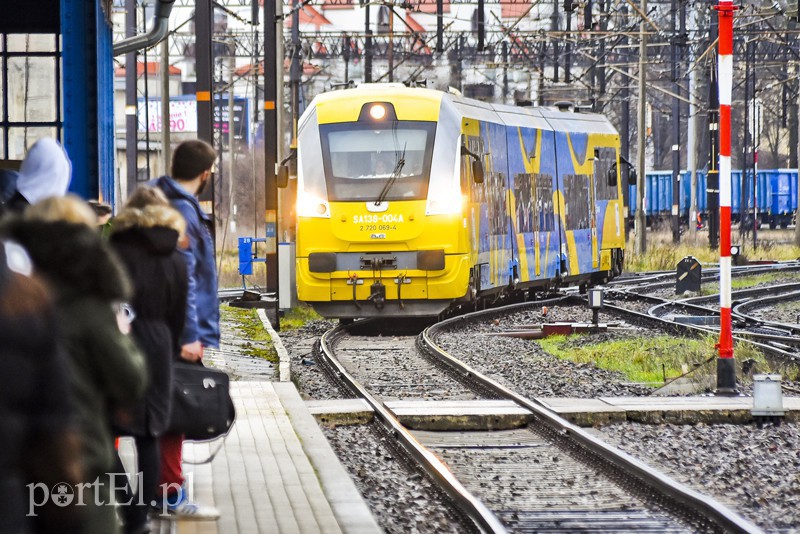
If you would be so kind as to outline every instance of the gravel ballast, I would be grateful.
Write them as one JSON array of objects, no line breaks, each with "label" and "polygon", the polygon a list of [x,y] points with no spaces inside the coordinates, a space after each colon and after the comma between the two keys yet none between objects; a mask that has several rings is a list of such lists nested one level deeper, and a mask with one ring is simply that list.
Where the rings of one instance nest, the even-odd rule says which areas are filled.
[{"label": "gravel ballast", "polygon": [[[371,426],[323,426],[324,433],[369,506],[379,525],[388,533],[416,533],[423,534],[472,532],[472,527],[450,511],[448,499],[424,476],[407,468],[400,455],[379,431]],[[317,400],[351,398],[337,388],[319,367],[309,350],[311,342],[336,324],[330,321],[319,320],[310,322],[300,329],[280,332],[281,338],[291,357],[291,370],[292,380],[297,386],[304,398]]]},{"label": "gravel ballast", "polygon": [[797,424],[769,425],[759,428],[755,425],[646,425],[624,423],[605,427],[596,433],[603,439],[664,472],[696,490],[712,496],[768,531],[796,532],[800,525],[800,428]]},{"label": "gravel ballast", "polygon": [[[797,425],[788,424],[778,427],[737,426],[733,425],[653,426],[626,423],[593,430],[603,439],[667,473],[675,479],[717,499],[769,531],[796,532],[800,523],[800,432]],[[591,310],[572,306],[551,306],[545,320],[539,308],[495,320],[488,320],[442,333],[436,341],[453,356],[464,360],[474,368],[528,397],[583,397],[648,395],[652,390],[640,385],[627,383],[622,375],[598,369],[589,364],[575,364],[547,354],[534,341],[486,335],[516,325],[549,322],[590,322]],[[408,471],[380,468],[376,462],[384,455],[391,457],[394,453],[375,432],[361,427],[325,428],[326,434],[369,504],[380,524],[387,532],[449,532],[447,506],[435,491],[429,491],[421,481],[408,480]],[[309,341],[334,325],[331,321],[315,321],[300,330],[281,333],[282,340],[292,356],[292,376],[302,393],[309,398],[320,399],[350,397],[334,388],[318,367],[308,351]],[[648,335],[647,329],[632,333],[610,332],[602,336]],[[600,322],[614,322],[614,317],[600,313]]]}]

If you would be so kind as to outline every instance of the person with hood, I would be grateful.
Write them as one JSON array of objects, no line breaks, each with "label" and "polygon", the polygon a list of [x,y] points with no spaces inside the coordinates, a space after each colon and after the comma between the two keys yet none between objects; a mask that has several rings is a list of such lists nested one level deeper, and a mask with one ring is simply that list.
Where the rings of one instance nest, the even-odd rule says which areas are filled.
[{"label": "person with hood", "polygon": [[63,196],[67,193],[71,179],[71,163],[63,147],[55,140],[51,138],[41,138],[29,150],[22,163],[16,181],[16,191],[5,203],[6,210],[15,213],[21,213],[29,206],[45,198]]},{"label": "person with hood", "polygon": [[[163,191],[173,207],[181,213],[186,221],[187,246],[180,250],[186,262],[188,279],[188,289],[186,319],[181,337],[180,359],[194,363],[202,360],[204,347],[218,347],[220,339],[219,308],[212,218],[201,209],[198,198],[210,181],[217,155],[213,147],[200,140],[183,141],[173,152],[172,165],[172,176],[163,176],[150,183]],[[182,435],[166,434],[161,438],[161,486],[169,489],[164,497],[169,511],[183,517],[198,519],[216,519],[220,514],[213,507],[201,506],[189,500],[186,492],[183,488],[184,479],[182,473],[182,447],[183,439]]]},{"label": "person with hood", "polygon": [[130,284],[120,262],[96,229],[96,218],[86,203],[73,195],[43,199],[26,209],[22,218],[9,220],[3,232],[27,250],[35,267],[53,290],[62,346],[67,356],[67,373],[80,441],[80,457],[84,484],[82,513],[86,523],[85,532],[111,534],[118,532],[119,527],[112,499],[112,486],[119,483],[109,474],[116,463],[110,411],[137,401],[144,393],[146,385],[146,371],[144,359],[131,338],[123,333],[115,307],[130,295]]},{"label": "person with hood", "polygon": [[132,195],[123,209],[115,218],[110,237],[110,243],[126,267],[134,286],[131,304],[135,312],[131,334],[147,360],[149,383],[145,398],[128,412],[130,417],[123,429],[134,438],[139,473],[137,495],[129,491],[123,510],[126,533],[148,532],[147,520],[148,505],[155,499],[160,475],[160,457],[158,439],[167,429],[171,407],[173,361],[180,352],[180,342],[186,311],[187,278],[185,262],[178,250],[178,244],[185,232],[185,222],[180,213],[173,209],[161,190],[141,185]]}]

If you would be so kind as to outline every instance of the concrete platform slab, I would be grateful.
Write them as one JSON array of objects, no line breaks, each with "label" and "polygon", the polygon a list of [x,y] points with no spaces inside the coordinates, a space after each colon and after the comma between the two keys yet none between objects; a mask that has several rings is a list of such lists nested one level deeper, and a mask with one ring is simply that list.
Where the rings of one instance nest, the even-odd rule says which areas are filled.
[{"label": "concrete platform slab", "polygon": [[337,399],[335,400],[322,400],[304,401],[311,415],[318,421],[324,424],[333,425],[343,425],[366,424],[372,421],[374,417],[374,411],[364,399]]},{"label": "concrete platform slab", "polygon": [[550,409],[569,421],[579,426],[586,426],[603,425],[626,421],[626,410],[620,407],[616,407],[600,399],[567,398],[540,398],[536,399]]},{"label": "concrete platform slab", "polygon": [[[658,424],[666,423],[681,424],[705,423],[709,424],[732,423],[749,423],[754,421],[751,411],[753,406],[753,398],[749,396],[724,397],[720,396],[697,396],[693,397],[604,397],[597,399],[557,398],[537,398],[537,400],[566,419],[581,426],[600,425],[623,421]],[[783,404],[786,421],[800,421],[800,397],[783,397]]]},{"label": "concrete platform slab", "polygon": [[502,430],[516,428],[526,425],[532,416],[530,412],[511,401],[505,400],[454,400],[452,401],[392,401],[386,403],[386,407],[408,428],[422,430]]}]

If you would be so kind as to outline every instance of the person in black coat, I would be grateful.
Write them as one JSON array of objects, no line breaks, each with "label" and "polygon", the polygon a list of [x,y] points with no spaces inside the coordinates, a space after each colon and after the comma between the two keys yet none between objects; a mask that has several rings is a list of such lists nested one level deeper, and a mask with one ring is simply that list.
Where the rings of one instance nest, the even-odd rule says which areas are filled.
[{"label": "person in black coat", "polygon": [[55,309],[46,286],[34,273],[27,253],[16,243],[0,240],[0,360],[7,378],[0,389],[0,518],[0,533],[52,532],[61,531],[78,532],[82,529],[77,507],[60,507],[48,499],[50,491],[60,484],[67,484],[73,488],[82,479],[76,431],[73,424],[66,373],[66,356],[60,348]]},{"label": "person in black coat", "polygon": [[144,401],[126,412],[127,417],[116,420],[126,433],[134,436],[139,464],[139,493],[124,510],[126,532],[147,532],[147,504],[139,506],[135,503],[150,503],[155,498],[160,470],[158,439],[167,429],[170,413],[173,361],[180,350],[180,336],[184,325],[188,283],[185,263],[178,250],[178,244],[185,231],[185,222],[179,212],[171,208],[165,196],[157,189],[144,186],[136,190],[120,214],[113,220],[110,242],[127,269],[134,286],[134,295],[131,302],[135,316],[131,325],[133,337],[145,355],[148,366],[149,384]]},{"label": "person in black coat", "polygon": [[[146,360],[134,341],[125,331],[115,308],[129,297],[131,287],[122,264],[96,229],[96,217],[86,203],[78,197],[68,195],[43,199],[25,210],[22,219],[10,218],[4,222],[0,232],[25,248],[39,274],[49,285],[54,302],[60,343],[66,355],[66,375],[69,391],[68,399],[74,408],[75,427],[80,439],[79,458],[83,488],[82,506],[78,506],[86,533],[113,534],[119,531],[112,495],[112,470],[117,456],[112,433],[111,416],[117,408],[135,403],[142,398],[146,388]],[[32,331],[25,331],[29,336],[37,335]],[[59,485],[58,490],[68,489]]]}]

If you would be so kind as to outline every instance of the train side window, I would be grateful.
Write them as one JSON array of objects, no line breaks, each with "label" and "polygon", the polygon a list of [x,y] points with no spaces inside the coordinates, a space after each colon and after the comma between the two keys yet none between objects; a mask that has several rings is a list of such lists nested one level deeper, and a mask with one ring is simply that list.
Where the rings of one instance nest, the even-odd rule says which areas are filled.
[{"label": "train side window", "polygon": [[[484,155],[484,146],[483,139],[479,136],[473,136],[462,134],[462,146],[466,146],[469,151],[475,154]],[[486,191],[487,185],[486,180],[480,183],[470,178],[469,186],[471,193],[471,197],[474,202],[484,202],[486,198]],[[471,170],[468,175],[473,176],[472,168],[474,159],[463,152],[461,153],[462,165]],[[487,174],[486,169],[483,170]]]},{"label": "train side window", "polygon": [[534,231],[546,232],[550,232],[554,230],[555,216],[553,200],[553,175],[538,173],[533,175],[533,179],[535,184],[534,195],[535,200],[534,219]]},{"label": "train side window", "polygon": [[514,181],[515,211],[517,232],[522,233],[529,233],[534,231],[534,218],[533,213],[535,202],[532,181],[533,174],[515,174]]},{"label": "train side window", "polygon": [[578,230],[590,228],[591,222],[594,219],[591,217],[592,195],[590,195],[590,175],[566,174],[562,177],[564,197],[571,200],[565,204],[565,221],[567,230]]}]

